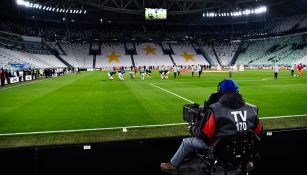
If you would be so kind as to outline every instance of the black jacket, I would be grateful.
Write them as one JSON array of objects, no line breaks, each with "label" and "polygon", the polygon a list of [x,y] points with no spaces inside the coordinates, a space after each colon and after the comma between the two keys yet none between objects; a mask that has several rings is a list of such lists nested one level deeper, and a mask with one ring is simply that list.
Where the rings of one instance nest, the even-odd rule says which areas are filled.
[{"label": "black jacket", "polygon": [[219,137],[236,133],[236,132],[253,131],[257,134],[263,131],[263,127],[258,117],[258,111],[257,107],[250,104],[246,103],[241,95],[237,92],[232,91],[228,91],[219,98],[218,102],[214,103],[209,106],[202,119],[201,122],[191,128],[191,134],[196,137],[203,139],[207,144],[211,144]]}]

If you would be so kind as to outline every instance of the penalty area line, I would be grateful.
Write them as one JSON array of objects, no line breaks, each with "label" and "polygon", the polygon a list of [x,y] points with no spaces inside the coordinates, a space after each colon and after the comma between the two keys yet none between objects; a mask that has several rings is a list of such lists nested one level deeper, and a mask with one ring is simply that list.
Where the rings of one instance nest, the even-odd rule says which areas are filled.
[{"label": "penalty area line", "polygon": [[190,103],[194,103],[194,102],[183,97],[179,95],[165,89],[153,84],[154,83],[150,83],[150,85],[155,87],[166,92],[171,94],[186,101]]}]

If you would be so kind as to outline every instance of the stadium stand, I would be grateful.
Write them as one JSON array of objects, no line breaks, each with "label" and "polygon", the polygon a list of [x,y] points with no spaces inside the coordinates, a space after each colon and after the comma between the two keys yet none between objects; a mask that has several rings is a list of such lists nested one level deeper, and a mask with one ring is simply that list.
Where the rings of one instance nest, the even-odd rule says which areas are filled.
[{"label": "stadium stand", "polygon": [[306,46],[304,44],[306,41],[306,33],[301,33],[299,34],[289,35],[285,36],[269,38],[265,38],[253,40],[248,40],[243,43],[242,48],[246,51],[239,54],[236,64],[239,65],[265,66],[269,66],[277,62],[277,64],[282,65],[288,66],[300,59],[307,54],[306,50]]},{"label": "stadium stand", "polygon": [[195,65],[199,64],[204,65],[209,65],[209,64],[205,58],[201,55],[198,55],[194,49],[191,45],[192,44],[173,44],[171,45],[173,52],[174,50],[174,55],[172,55],[172,57],[177,65]]},{"label": "stadium stand", "polygon": [[0,52],[2,57],[2,65],[8,65],[14,63],[23,63],[27,64],[31,67],[42,68],[61,67],[67,67],[63,64],[53,56],[51,55],[41,55],[33,54],[25,52],[17,51],[8,49],[0,48]]},{"label": "stadium stand", "polygon": [[212,45],[210,44],[206,44],[203,46],[203,50],[208,56],[211,61],[212,65],[216,66],[221,64],[218,62],[218,61],[213,49],[214,49]]},{"label": "stadium stand", "polygon": [[89,55],[89,44],[85,42],[79,43],[81,42],[75,43],[64,41],[65,42],[60,42],[59,44],[63,50],[67,55],[61,57],[70,64],[74,66],[74,67],[87,68],[93,68],[93,56],[91,55]]},{"label": "stadium stand", "polygon": [[117,67],[123,66],[130,67],[132,64],[131,59],[131,55],[126,55],[124,45],[119,43],[113,44],[109,44],[105,43],[101,45],[101,55],[97,55],[96,58],[96,68],[100,68]]},{"label": "stadium stand", "polygon": [[237,41],[233,41],[229,42],[229,41],[220,42],[218,41],[213,44],[214,49],[216,52],[217,56],[220,61],[222,66],[228,66],[233,58],[236,52],[241,41],[239,40]]},{"label": "stadium stand", "polygon": [[171,60],[169,55],[165,55],[160,45],[152,43],[141,43],[143,44],[136,45],[136,49],[137,55],[134,55],[134,59],[136,67],[137,66],[157,66],[161,65],[172,66],[173,64]]}]

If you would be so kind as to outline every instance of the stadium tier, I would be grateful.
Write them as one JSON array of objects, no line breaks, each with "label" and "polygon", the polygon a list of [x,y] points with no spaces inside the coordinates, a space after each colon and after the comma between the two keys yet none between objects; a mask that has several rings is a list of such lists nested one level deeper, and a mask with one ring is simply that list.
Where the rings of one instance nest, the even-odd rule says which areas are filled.
[{"label": "stadium tier", "polygon": [[172,57],[177,65],[199,65],[197,64],[205,65],[209,65],[209,64],[205,58],[201,54],[197,54],[195,50],[192,46],[191,44],[172,44],[172,46],[171,46],[174,53],[172,56]]},{"label": "stadium tier", "polygon": [[162,50],[161,46],[157,44],[151,43],[141,43],[143,44],[136,45],[136,49],[137,55],[134,55],[133,57],[135,64],[135,66],[159,66],[163,65],[168,66],[172,66],[173,64],[169,55],[165,55]]},{"label": "stadium tier", "polygon": [[127,55],[125,52],[125,49],[124,44],[118,44],[120,43],[112,44],[108,44],[106,43],[101,45],[101,54],[97,55],[96,58],[96,68],[100,68],[117,67],[123,66],[128,67],[132,66],[131,55]]},{"label": "stadium tier", "polygon": [[75,43],[65,42],[61,42],[58,46],[62,48],[64,53],[66,53],[66,55],[62,58],[70,64],[75,67],[86,68],[93,68],[93,56],[91,55],[89,55],[89,44],[87,43]]},{"label": "stadium tier", "polygon": [[301,33],[297,34],[277,37],[257,39],[245,40],[242,45],[241,50],[245,50],[239,54],[236,64],[239,65],[266,66],[269,66],[275,63],[282,65],[289,66],[295,62],[296,62],[303,58],[307,54],[306,49],[306,33]]}]

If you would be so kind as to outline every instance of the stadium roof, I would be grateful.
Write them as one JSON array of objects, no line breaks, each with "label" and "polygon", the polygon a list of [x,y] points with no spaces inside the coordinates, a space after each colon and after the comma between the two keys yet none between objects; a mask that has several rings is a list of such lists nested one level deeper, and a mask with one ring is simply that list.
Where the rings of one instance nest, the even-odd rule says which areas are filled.
[{"label": "stadium roof", "polygon": [[[287,16],[299,13],[306,12],[307,1],[301,0],[26,0],[29,2],[43,6],[64,9],[75,9],[86,10],[86,15],[78,15],[62,13],[57,13],[50,11],[28,8],[17,6],[17,0],[12,0],[10,1],[0,1],[1,16],[9,16],[27,18],[36,18],[40,20],[62,20],[63,17],[73,19],[74,21],[94,23],[100,21],[101,19],[105,22],[110,22],[119,24],[128,23],[135,24],[144,23],[144,8],[163,8],[167,9],[168,20],[164,23],[171,24],[201,24],[205,22],[202,18],[202,13],[210,11],[218,12],[220,11],[241,10],[255,8],[261,6],[266,6],[269,10],[268,14],[271,16]],[[217,18],[215,21],[219,22]]]}]

